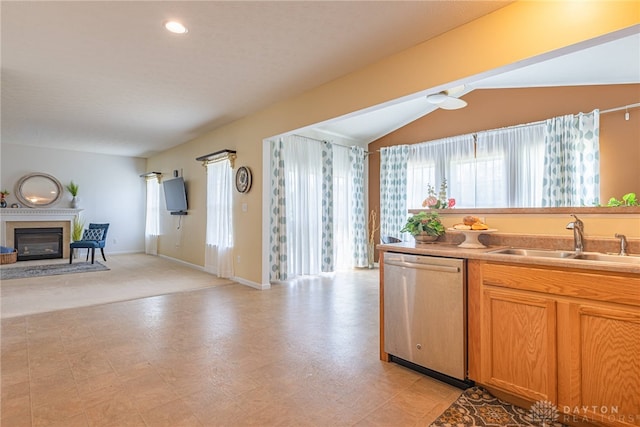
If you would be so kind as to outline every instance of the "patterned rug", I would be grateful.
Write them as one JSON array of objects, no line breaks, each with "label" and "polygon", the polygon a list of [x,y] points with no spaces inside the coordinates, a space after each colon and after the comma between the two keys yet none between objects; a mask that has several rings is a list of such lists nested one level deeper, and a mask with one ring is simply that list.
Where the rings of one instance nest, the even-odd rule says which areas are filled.
[{"label": "patterned rug", "polygon": [[441,427],[494,426],[499,427],[510,426],[514,427],[528,426],[563,427],[561,423],[557,422],[558,414],[556,407],[549,402],[537,402],[529,409],[524,409],[510,404],[495,397],[480,387],[471,387],[463,392],[461,396],[441,415],[432,423],[430,427]]},{"label": "patterned rug", "polygon": [[76,262],[78,263],[70,264],[65,263],[42,265],[30,265],[32,266],[1,268],[0,271],[0,279],[4,280],[35,277],[90,272],[110,270],[109,268],[98,262],[92,264],[88,262]]}]

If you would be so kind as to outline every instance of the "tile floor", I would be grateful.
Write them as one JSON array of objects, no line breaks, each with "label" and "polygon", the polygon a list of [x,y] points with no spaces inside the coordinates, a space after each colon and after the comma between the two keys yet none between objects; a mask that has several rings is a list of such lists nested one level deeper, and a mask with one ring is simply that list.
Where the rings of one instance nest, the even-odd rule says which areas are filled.
[{"label": "tile floor", "polygon": [[[334,276],[312,277],[273,286],[270,290],[260,291],[234,283],[206,289],[1,320],[1,425],[6,427],[35,426],[320,426],[426,426],[458,397],[462,391],[400,366],[378,360],[378,269],[339,273]],[[112,280],[118,280],[118,269],[112,269]]]}]

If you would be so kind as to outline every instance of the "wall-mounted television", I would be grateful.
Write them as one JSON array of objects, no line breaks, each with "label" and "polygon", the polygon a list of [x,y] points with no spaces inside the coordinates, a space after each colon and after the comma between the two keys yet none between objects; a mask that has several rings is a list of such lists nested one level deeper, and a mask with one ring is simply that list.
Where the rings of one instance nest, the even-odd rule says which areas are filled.
[{"label": "wall-mounted television", "polygon": [[166,205],[166,209],[171,212],[172,215],[186,215],[187,208],[187,197],[185,183],[182,177],[172,179],[163,181],[163,186]]}]

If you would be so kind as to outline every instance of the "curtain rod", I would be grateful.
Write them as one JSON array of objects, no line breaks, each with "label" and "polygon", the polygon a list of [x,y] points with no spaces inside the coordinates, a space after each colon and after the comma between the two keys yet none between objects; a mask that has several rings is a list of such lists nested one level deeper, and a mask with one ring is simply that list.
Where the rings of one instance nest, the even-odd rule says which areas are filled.
[{"label": "curtain rod", "polygon": [[[527,126],[536,125],[542,124],[546,122],[546,120],[539,121],[529,123],[517,125],[501,128],[491,130],[474,132],[476,134],[493,131],[494,130],[507,129],[511,129],[523,127]],[[603,110],[599,112],[600,115],[632,108],[640,107],[640,103],[634,103],[636,104],[631,104],[624,106],[613,108],[607,110]]]},{"label": "curtain rod", "polygon": [[145,178],[145,180],[150,180],[148,179],[156,178],[159,183],[162,177],[162,173],[160,172],[152,171],[154,172],[150,172],[142,174],[139,176]]},{"label": "curtain rod", "polygon": [[[471,134],[477,134],[489,132],[497,130],[506,129],[515,129],[528,126],[542,124],[546,122],[546,120],[539,121],[523,124],[494,129],[490,130],[483,131],[479,131]],[[640,103],[634,103],[636,104],[631,104],[624,106],[613,108],[607,110],[603,110],[599,112],[600,115],[613,112],[624,110],[629,108],[633,108],[640,107]]]},{"label": "curtain rod", "polygon": [[[478,134],[495,131],[505,129],[515,129],[528,126],[543,124],[546,120],[539,121],[523,124],[516,125],[505,127],[482,131],[473,132],[468,134],[458,135],[456,136],[463,136],[470,135],[477,136]],[[631,109],[640,107],[640,103],[633,103],[635,104],[624,105],[626,106],[617,107],[605,110],[599,112],[599,114],[604,114],[619,111],[632,108]],[[430,141],[424,141],[422,142],[408,145],[412,145],[424,143]],[[378,152],[382,151],[379,148],[377,151]]]},{"label": "curtain rod", "polygon": [[[341,144],[326,140],[322,140],[315,138],[310,137],[297,134],[291,134],[291,135],[316,141],[321,142],[331,142],[332,145],[334,145],[345,148],[351,148],[358,145],[350,146],[349,146]],[[365,155],[366,154],[370,154],[369,151],[364,150]]]},{"label": "curtain rod", "polygon": [[606,110],[601,111],[600,114],[604,114],[612,112],[619,111],[631,108],[635,108],[640,107],[640,103],[636,103],[632,104],[620,107],[613,108]]},{"label": "curtain rod", "polygon": [[195,159],[197,161],[201,161],[203,166],[205,167],[209,164],[229,159],[231,168],[234,168],[234,162],[237,157],[236,150],[224,149],[206,155],[200,156]]}]

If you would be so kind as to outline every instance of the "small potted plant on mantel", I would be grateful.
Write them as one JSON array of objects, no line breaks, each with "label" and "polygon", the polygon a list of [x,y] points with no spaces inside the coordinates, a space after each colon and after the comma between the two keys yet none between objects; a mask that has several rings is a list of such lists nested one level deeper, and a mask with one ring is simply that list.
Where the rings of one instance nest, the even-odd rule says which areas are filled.
[{"label": "small potted plant on mantel", "polygon": [[422,211],[408,218],[407,222],[401,232],[408,232],[414,237],[417,243],[427,243],[435,241],[440,236],[445,234],[445,228],[441,221],[437,212],[432,212]]},{"label": "small potted plant on mantel", "polygon": [[5,199],[5,197],[9,195],[10,193],[8,190],[4,189],[1,191],[0,192],[0,208],[5,208],[7,207],[7,203]]},{"label": "small potted plant on mantel", "polygon": [[78,206],[78,202],[77,198],[79,187],[78,185],[73,182],[73,179],[66,187],[66,188],[72,196],[71,204],[71,208],[76,209]]}]

